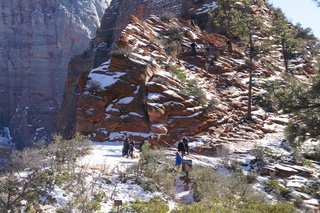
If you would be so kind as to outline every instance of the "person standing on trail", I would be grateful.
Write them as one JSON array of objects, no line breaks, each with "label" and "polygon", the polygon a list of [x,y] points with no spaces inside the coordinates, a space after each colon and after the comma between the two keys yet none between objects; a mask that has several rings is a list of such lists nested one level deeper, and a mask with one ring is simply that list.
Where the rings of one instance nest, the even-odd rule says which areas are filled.
[{"label": "person standing on trail", "polygon": [[196,49],[197,45],[196,42],[192,42],[191,44],[191,48],[193,56],[197,55],[197,53]]},{"label": "person standing on trail", "polygon": [[181,167],[182,163],[182,157],[178,151],[174,154],[176,154],[175,165],[175,171],[179,171]]},{"label": "person standing on trail", "polygon": [[209,43],[205,43],[204,47],[205,45],[206,54],[209,55],[210,47]]},{"label": "person standing on trail", "polygon": [[122,153],[122,157],[127,157],[128,155],[129,147],[129,143],[130,139],[128,138],[126,138],[123,145]]},{"label": "person standing on trail", "polygon": [[129,145],[129,150],[128,154],[131,158],[135,157],[133,155],[134,147],[134,143],[130,138]]},{"label": "person standing on trail", "polygon": [[183,143],[185,147],[185,153],[188,154],[189,154],[189,144],[188,146],[189,142],[188,138],[184,136],[183,139]]},{"label": "person standing on trail", "polygon": [[178,152],[181,152],[182,154],[183,157],[185,153],[185,146],[183,142],[183,140],[180,140],[178,144]]},{"label": "person standing on trail", "polygon": [[144,152],[148,147],[148,141],[144,141],[146,140],[142,141],[142,143],[140,145],[139,150],[140,152]]}]

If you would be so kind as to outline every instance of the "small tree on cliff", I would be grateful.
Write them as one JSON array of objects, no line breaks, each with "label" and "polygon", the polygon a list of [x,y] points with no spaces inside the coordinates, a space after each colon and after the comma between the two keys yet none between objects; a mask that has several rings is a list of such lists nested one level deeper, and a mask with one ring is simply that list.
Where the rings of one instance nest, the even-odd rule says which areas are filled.
[{"label": "small tree on cliff", "polygon": [[285,16],[281,10],[282,9],[275,9],[274,14],[274,18],[272,22],[273,26],[273,31],[276,36],[277,36],[275,40],[274,41],[275,44],[281,44],[283,57],[285,68],[286,73],[290,72],[289,71],[288,67],[289,61],[291,58],[293,54],[297,49],[299,43],[298,39],[295,39],[296,34],[294,28],[290,26]]},{"label": "small tree on cliff", "polygon": [[215,16],[215,19],[214,24],[221,28],[219,30],[221,34],[226,36],[229,40],[228,43],[229,47],[228,45],[229,50],[232,50],[232,37],[234,33],[236,27],[236,17],[239,16],[239,12],[234,5],[238,1],[234,0],[217,0],[216,2],[217,6],[214,11],[209,12],[209,15],[214,16]]},{"label": "small tree on cliff", "polygon": [[220,26],[225,28],[225,33],[228,38],[237,38],[248,43],[249,49],[248,53],[249,61],[248,63],[249,67],[249,79],[248,98],[248,102],[247,119],[251,120],[252,108],[252,97],[253,65],[253,61],[255,57],[267,51],[262,42],[254,39],[259,37],[254,35],[261,33],[262,29],[262,21],[257,17],[253,15],[250,5],[254,2],[250,0],[234,1],[236,0],[216,0],[217,8],[213,11],[216,15],[216,23]]},{"label": "small tree on cliff", "polygon": [[286,127],[285,132],[286,137],[290,144],[294,146],[298,146],[309,137],[314,138],[320,138],[320,76],[314,77],[312,84],[304,83],[298,81],[288,76],[285,87],[281,82],[281,88],[279,83],[273,84],[272,87],[273,99],[275,106],[288,112],[293,112],[295,116],[290,122],[288,126]]}]

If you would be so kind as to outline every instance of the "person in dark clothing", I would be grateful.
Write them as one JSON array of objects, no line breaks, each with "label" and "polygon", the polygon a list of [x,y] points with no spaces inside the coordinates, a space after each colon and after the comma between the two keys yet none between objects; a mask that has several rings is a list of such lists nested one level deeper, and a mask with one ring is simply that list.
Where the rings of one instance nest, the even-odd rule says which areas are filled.
[{"label": "person in dark clothing", "polygon": [[127,158],[128,154],[129,148],[129,143],[130,139],[128,138],[126,138],[124,142],[122,152],[122,156],[125,157],[126,156]]},{"label": "person in dark clothing", "polygon": [[129,142],[129,150],[128,154],[131,158],[135,157],[133,155],[134,147],[134,143],[131,139]]},{"label": "person in dark clothing", "polygon": [[185,146],[182,140],[180,140],[178,144],[178,152],[181,152],[182,154],[183,157],[185,153]]},{"label": "person in dark clothing", "polygon": [[183,141],[185,148],[185,153],[188,154],[189,154],[189,144],[188,146],[189,142],[189,141],[187,137],[183,137]]},{"label": "person in dark clothing", "polygon": [[191,44],[191,48],[193,56],[197,55],[197,53],[196,49],[197,45],[196,42],[192,42]]},{"label": "person in dark clothing", "polygon": [[208,55],[210,50],[210,46],[209,43],[206,43],[205,46],[207,56]]}]

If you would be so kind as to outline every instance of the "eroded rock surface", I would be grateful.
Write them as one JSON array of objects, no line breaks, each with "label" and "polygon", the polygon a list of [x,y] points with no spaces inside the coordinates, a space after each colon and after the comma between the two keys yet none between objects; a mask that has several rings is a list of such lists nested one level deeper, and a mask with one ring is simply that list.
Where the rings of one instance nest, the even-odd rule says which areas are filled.
[{"label": "eroded rock surface", "polygon": [[67,0],[56,1],[52,0],[41,1],[31,0],[2,0],[0,4],[0,72],[1,76],[0,81],[0,126],[6,127],[10,126],[13,141],[21,144],[21,146],[30,145],[32,141],[43,137],[47,137],[51,135],[55,129],[56,117],[59,109],[61,105],[65,82],[68,64],[72,56],[79,54],[86,49],[91,38],[94,37],[96,29],[100,25],[100,21],[110,1],[100,0],[76,1],[72,2]]}]

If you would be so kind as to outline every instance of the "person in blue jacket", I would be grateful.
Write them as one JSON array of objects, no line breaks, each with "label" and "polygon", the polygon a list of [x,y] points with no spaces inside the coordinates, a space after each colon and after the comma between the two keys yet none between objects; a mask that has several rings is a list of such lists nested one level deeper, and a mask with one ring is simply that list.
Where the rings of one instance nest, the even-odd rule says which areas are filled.
[{"label": "person in blue jacket", "polygon": [[176,153],[175,166],[175,170],[178,171],[180,170],[182,163],[182,157],[178,151]]}]

